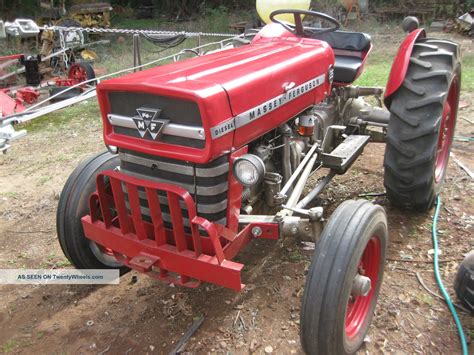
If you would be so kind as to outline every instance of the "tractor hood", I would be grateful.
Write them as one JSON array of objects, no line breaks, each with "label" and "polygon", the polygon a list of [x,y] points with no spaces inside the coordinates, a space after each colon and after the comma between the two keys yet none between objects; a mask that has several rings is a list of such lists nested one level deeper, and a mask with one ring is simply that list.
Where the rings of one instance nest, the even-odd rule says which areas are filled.
[{"label": "tractor hood", "polygon": [[[333,50],[324,42],[308,39],[299,39],[287,33],[287,38],[258,36],[250,45],[220,51],[195,58],[153,68],[103,82],[98,85],[98,95],[105,126],[104,137],[107,144],[143,152],[202,163],[221,155],[232,148],[244,145],[256,137],[275,128],[317,102],[321,101],[329,91],[330,83],[328,73],[334,62]],[[157,123],[165,120],[163,132],[154,131],[146,121],[148,116],[141,117],[139,109],[147,111]],[[115,117],[130,117],[129,130],[138,130],[138,134],[116,129],[119,119]],[[133,118],[146,120],[140,127],[133,128]],[[181,126],[183,134],[172,137]],[[192,135],[190,127],[196,131],[196,135]],[[200,140],[200,144],[190,141],[194,139]],[[202,136],[197,136],[199,129]]]}]

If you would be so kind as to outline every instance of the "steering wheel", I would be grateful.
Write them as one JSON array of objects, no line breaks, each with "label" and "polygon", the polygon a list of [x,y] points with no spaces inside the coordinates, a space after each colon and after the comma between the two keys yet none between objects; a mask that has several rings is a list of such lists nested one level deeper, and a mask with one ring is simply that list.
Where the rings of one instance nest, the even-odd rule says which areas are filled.
[{"label": "steering wheel", "polygon": [[[282,25],[286,29],[291,32],[297,35],[302,36],[309,34],[321,34],[335,31],[339,29],[341,25],[338,20],[326,14],[318,12],[308,10],[286,9],[281,9],[275,11],[271,13],[269,17],[272,22]],[[319,18],[330,22],[333,26],[326,28],[305,27],[303,24],[302,15],[305,15]],[[289,24],[274,17],[283,14],[292,14],[294,17],[295,25]]]}]

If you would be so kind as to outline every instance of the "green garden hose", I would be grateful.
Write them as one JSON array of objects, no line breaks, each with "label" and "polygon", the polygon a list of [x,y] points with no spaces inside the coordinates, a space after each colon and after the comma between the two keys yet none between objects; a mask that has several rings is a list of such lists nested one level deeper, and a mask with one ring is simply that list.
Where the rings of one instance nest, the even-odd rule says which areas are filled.
[{"label": "green garden hose", "polygon": [[474,137],[460,136],[454,136],[454,140],[458,141],[467,142],[474,141]]},{"label": "green garden hose", "polygon": [[451,312],[455,322],[459,335],[462,348],[462,355],[468,355],[468,351],[466,338],[460,321],[457,313],[454,307],[449,295],[446,290],[441,279],[439,271],[438,243],[437,232],[437,223],[439,215],[441,204],[441,199],[438,194],[436,201],[436,207],[432,225],[432,236],[434,251],[434,272],[436,281],[441,292],[446,301],[448,307]]}]

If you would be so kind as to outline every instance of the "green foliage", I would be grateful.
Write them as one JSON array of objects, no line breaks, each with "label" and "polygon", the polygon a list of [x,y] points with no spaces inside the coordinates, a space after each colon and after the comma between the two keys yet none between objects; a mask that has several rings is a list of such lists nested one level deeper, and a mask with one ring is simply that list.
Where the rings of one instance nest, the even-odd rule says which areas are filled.
[{"label": "green foliage", "polygon": [[355,84],[361,86],[375,86],[384,87],[387,81],[390,69],[391,62],[387,62],[385,63],[370,63],[365,67],[364,72],[361,76],[356,82]]},{"label": "green foliage", "polygon": [[[195,18],[204,14],[209,10],[218,10],[221,8],[236,10],[249,9],[255,9],[255,0],[152,0],[148,1],[134,0],[109,0],[112,6],[125,8],[134,9],[141,5],[155,5],[158,14],[179,18]],[[39,0],[0,0],[0,18],[11,20],[15,18],[26,16],[34,18],[40,13]],[[82,2],[78,0],[66,0],[66,6],[67,8],[76,3]],[[55,6],[59,6],[59,1],[55,1]]]},{"label": "green foliage", "polygon": [[376,44],[375,47],[371,53],[370,53],[364,68],[363,74],[361,76],[356,82],[355,84],[361,86],[377,86],[384,87],[388,79],[389,74],[392,63],[395,56],[398,48],[396,47],[391,48],[390,50],[385,48],[381,48]]},{"label": "green foliage", "polygon": [[154,0],[153,3],[156,7],[159,13],[163,14],[172,15],[178,17],[185,17],[205,14],[208,10],[218,10],[223,8],[228,9],[249,9],[255,7],[255,0],[206,0],[208,1],[200,0]]},{"label": "green foliage", "polygon": [[9,353],[11,352],[19,346],[18,342],[12,338],[4,343],[1,349],[1,352],[4,353]]},{"label": "green foliage", "polygon": [[291,262],[299,262],[305,259],[303,255],[298,252],[300,251],[292,251],[288,256],[288,260]]},{"label": "green foliage", "polygon": [[[360,78],[356,81],[355,85],[364,86],[379,86],[384,87],[387,82],[394,55],[392,52],[390,59],[387,55],[387,52],[374,52],[369,55],[369,57],[363,73]],[[474,53],[469,52],[462,57],[462,91],[474,91]]]},{"label": "green foliage", "polygon": [[470,91],[474,91],[474,52],[470,52],[462,57],[462,77],[461,81],[462,85],[462,90]]},{"label": "green foliage", "polygon": [[98,125],[100,122],[100,113],[96,102],[95,100],[91,102],[83,102],[65,109],[54,112],[40,119],[30,121],[23,125],[19,125],[17,129],[27,129],[28,132],[46,131],[63,130],[70,126],[72,120],[80,121],[76,119],[87,120]]},{"label": "green foliage", "polygon": [[207,19],[207,27],[217,32],[228,32],[229,18],[228,20],[229,12],[228,7],[220,6],[216,8],[207,8],[205,11],[205,16]]},{"label": "green foliage", "polygon": [[2,0],[0,3],[0,19],[7,20],[5,19],[11,20],[18,17],[27,16],[36,16],[39,6],[39,1],[35,0]]}]

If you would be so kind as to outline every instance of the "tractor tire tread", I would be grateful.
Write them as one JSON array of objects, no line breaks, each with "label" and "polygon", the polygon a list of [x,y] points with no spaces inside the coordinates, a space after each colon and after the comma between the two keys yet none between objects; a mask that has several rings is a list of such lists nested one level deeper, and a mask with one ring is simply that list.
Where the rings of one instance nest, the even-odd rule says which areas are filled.
[{"label": "tractor tire tread", "polygon": [[424,43],[438,46],[438,47],[450,52],[454,54],[456,58],[456,59],[460,57],[460,49],[459,45],[453,42],[452,41],[439,39],[426,37],[427,38],[420,39],[420,42]]},{"label": "tractor tire tread", "polygon": [[428,97],[421,99],[413,100],[406,102],[406,109],[408,110],[412,110],[422,108],[426,106],[430,106],[434,104],[438,104],[442,106],[445,96],[444,92],[440,94],[436,94],[430,97]]},{"label": "tractor tire tread", "polygon": [[65,245],[65,219],[64,215],[66,211],[66,206],[72,193],[77,186],[77,181],[79,176],[81,172],[89,166],[95,159],[99,159],[108,152],[105,151],[82,161],[74,170],[68,178],[60,194],[60,196],[56,215],[58,223],[56,225],[57,234],[60,244],[62,250],[66,257],[71,260],[68,250],[64,247]]},{"label": "tractor tire tread", "polygon": [[445,79],[447,83],[449,81],[451,72],[448,70],[434,70],[434,71],[422,73],[417,74],[413,75],[412,79],[413,81],[417,81],[436,78],[439,77]]},{"label": "tractor tire tread", "polygon": [[427,51],[437,51],[439,48],[437,46],[424,43],[418,42],[414,44],[414,48],[417,49],[421,49]]},{"label": "tractor tire tread", "polygon": [[427,69],[431,69],[432,68],[432,64],[430,62],[418,59],[419,58],[412,58],[414,57],[410,58],[410,63],[412,63],[420,66]]},{"label": "tractor tire tread", "polygon": [[396,115],[397,119],[401,120],[407,125],[408,125],[412,127],[417,127],[419,126],[419,122],[418,118],[414,117],[411,117],[404,112],[405,110],[404,108],[396,106],[392,106],[390,107],[391,113],[391,115]]},{"label": "tractor tire tread", "polygon": [[[111,168],[118,165],[118,157],[106,151],[101,153],[96,154],[80,163],[68,178],[60,195],[56,216],[57,220],[56,224],[58,239],[60,245],[63,252],[72,265],[80,269],[100,269],[108,267],[96,259],[89,246],[88,240],[83,235],[81,217],[88,213],[88,198],[95,188],[95,179],[92,183],[90,178],[100,170],[104,170],[104,167]],[[125,267],[121,267],[119,272],[123,273],[129,270]]]},{"label": "tractor tire tread", "polygon": [[408,90],[412,92],[416,95],[419,96],[423,96],[426,94],[426,90],[422,87],[416,86],[413,82],[408,79],[404,81],[402,85]]},{"label": "tractor tire tread", "polygon": [[440,184],[435,184],[433,170],[435,162],[439,127],[441,120],[444,103],[453,76],[458,73],[460,67],[457,58],[458,46],[448,41],[439,43],[431,38],[429,41],[422,41],[415,43],[407,73],[402,86],[393,94],[389,108],[391,115],[386,138],[386,148],[384,161],[385,173],[385,185],[388,197],[395,206],[412,208],[419,211],[426,211],[432,207],[436,196],[439,192]]}]

